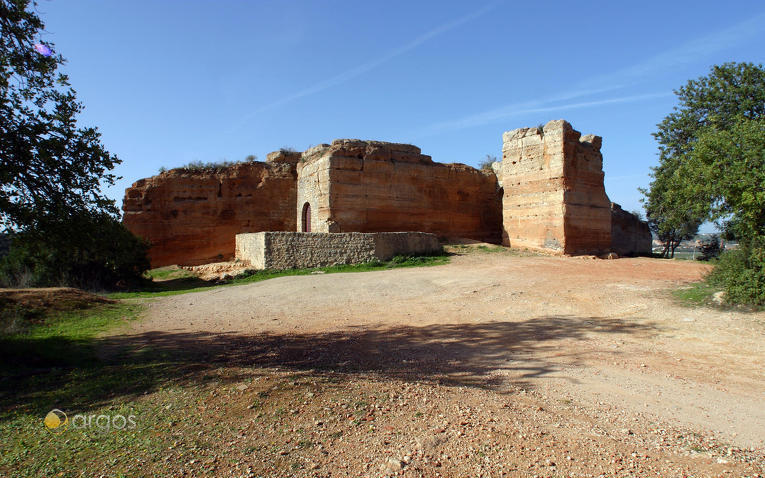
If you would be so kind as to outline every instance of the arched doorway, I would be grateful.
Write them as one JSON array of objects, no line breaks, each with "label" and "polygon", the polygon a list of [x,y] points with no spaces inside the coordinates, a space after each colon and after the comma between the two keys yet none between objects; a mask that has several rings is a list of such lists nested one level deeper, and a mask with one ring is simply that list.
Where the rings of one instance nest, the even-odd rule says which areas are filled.
[{"label": "arched doorway", "polygon": [[307,201],[302,208],[301,223],[302,221],[301,228],[302,232],[311,232],[311,210],[310,205]]}]

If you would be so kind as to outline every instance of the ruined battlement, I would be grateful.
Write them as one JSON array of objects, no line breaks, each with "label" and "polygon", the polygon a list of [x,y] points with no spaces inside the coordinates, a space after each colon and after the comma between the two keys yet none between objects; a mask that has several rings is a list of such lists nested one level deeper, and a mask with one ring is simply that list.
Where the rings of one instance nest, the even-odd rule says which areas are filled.
[{"label": "ruined battlement", "polygon": [[123,205],[125,226],[151,243],[150,258],[154,267],[172,264],[196,264],[231,259],[234,255],[236,234],[266,231],[321,232],[325,233],[418,231],[434,234],[441,238],[465,238],[567,254],[599,254],[617,249],[620,255],[650,252],[650,232],[640,219],[611,205],[603,186],[602,138],[594,135],[582,135],[564,120],[557,120],[540,127],[515,129],[503,134],[502,158],[486,172],[461,163],[448,164],[436,162],[414,145],[369,140],[339,139],[301,151],[280,150],[268,154],[265,162],[247,162],[228,167],[191,170],[179,168],[137,182],[127,189]]},{"label": "ruined battlement", "polygon": [[320,144],[305,151],[302,156],[302,160],[307,163],[326,156],[374,160],[407,162],[414,163],[433,164],[432,157],[421,154],[421,149],[415,145],[370,140],[348,139],[336,139],[330,144]]}]

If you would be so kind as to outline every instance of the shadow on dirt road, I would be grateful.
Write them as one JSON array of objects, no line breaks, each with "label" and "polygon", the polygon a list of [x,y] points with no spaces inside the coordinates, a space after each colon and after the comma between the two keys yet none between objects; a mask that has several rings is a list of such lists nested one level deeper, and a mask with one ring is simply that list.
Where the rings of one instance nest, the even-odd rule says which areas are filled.
[{"label": "shadow on dirt road", "polygon": [[[336,379],[351,379],[354,374],[372,374],[385,378],[497,389],[501,384],[533,388],[535,378],[555,373],[555,365],[538,359],[539,354],[555,354],[560,339],[580,339],[589,334],[623,334],[650,333],[652,326],[615,319],[572,317],[537,317],[521,322],[495,322],[476,324],[443,324],[418,327],[397,327],[378,329],[350,328],[340,332],[308,334],[285,334],[189,333],[151,332],[102,338],[95,343],[100,358],[89,363],[80,363],[75,367],[59,367],[34,374],[6,378],[0,386],[4,399],[0,403],[3,413],[20,407],[32,412],[42,412],[61,403],[85,411],[119,398],[133,397],[172,385],[206,380],[205,371],[217,368],[277,368],[320,374],[334,375]],[[227,375],[231,382],[261,374],[253,369],[245,376]],[[69,346],[73,355],[85,345],[73,342]],[[508,371],[510,379],[497,377],[496,372]],[[566,361],[575,363],[577,359],[569,354]]]}]

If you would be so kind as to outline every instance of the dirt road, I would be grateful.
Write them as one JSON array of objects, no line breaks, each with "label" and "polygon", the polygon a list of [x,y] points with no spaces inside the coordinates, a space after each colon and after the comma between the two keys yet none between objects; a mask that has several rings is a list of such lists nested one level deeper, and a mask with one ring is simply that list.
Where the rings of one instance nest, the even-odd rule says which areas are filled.
[{"label": "dirt road", "polygon": [[728,458],[718,458],[720,474],[740,450],[761,457],[765,439],[765,314],[706,308],[687,308],[675,302],[667,291],[700,279],[708,268],[698,263],[640,258],[611,260],[533,256],[521,257],[505,253],[475,253],[455,256],[449,265],[375,272],[287,277],[253,284],[150,300],[145,318],[131,332],[157,347],[172,341],[178,347],[207,348],[212,357],[225,357],[237,344],[257,336],[259,345],[250,358],[260,364],[310,371],[316,367],[382,374],[390,380],[419,381],[468,391],[471,386],[491,394],[533,393],[542,409],[555,410],[557,425],[588,433],[598,429],[621,430],[649,441],[667,429],[684,430],[728,447]]}]

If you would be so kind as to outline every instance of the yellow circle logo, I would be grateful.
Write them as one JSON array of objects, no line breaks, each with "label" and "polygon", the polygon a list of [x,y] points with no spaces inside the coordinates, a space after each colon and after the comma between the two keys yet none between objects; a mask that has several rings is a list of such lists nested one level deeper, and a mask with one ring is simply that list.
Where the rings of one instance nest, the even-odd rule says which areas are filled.
[{"label": "yellow circle logo", "polygon": [[45,416],[44,420],[44,424],[47,429],[56,433],[60,433],[65,429],[68,424],[68,418],[66,414],[62,411],[58,409],[53,409]]}]

